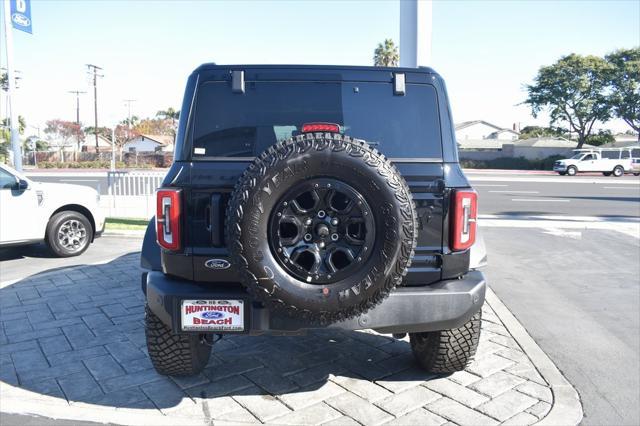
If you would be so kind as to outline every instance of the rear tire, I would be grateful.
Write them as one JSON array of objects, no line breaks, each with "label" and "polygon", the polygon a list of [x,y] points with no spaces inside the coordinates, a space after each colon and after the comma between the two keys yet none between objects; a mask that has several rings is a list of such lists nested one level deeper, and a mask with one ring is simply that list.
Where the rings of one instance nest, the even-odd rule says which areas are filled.
[{"label": "rear tire", "polygon": [[47,224],[45,240],[48,247],[57,257],[71,257],[80,255],[88,248],[93,238],[93,227],[89,219],[79,212],[73,211],[62,211],[52,216]]},{"label": "rear tire", "polygon": [[613,171],[613,175],[616,177],[621,177],[624,175],[624,171],[623,167],[619,166],[616,166]]},{"label": "rear tire", "polygon": [[640,176],[640,173],[633,173],[633,176]]},{"label": "rear tire", "polygon": [[467,323],[456,329],[419,333],[410,333],[411,347],[415,358],[422,368],[431,373],[446,374],[462,371],[473,359],[478,345],[481,326],[481,311],[478,311]]},{"label": "rear tire", "polygon": [[566,174],[569,176],[574,176],[576,175],[578,170],[577,169],[575,166],[571,166],[567,168]]},{"label": "rear tire", "polygon": [[145,330],[148,353],[154,367],[158,373],[165,375],[178,376],[195,375],[202,371],[207,364],[210,357],[211,347],[201,341],[200,335],[194,334],[173,334],[169,328],[146,305]]}]

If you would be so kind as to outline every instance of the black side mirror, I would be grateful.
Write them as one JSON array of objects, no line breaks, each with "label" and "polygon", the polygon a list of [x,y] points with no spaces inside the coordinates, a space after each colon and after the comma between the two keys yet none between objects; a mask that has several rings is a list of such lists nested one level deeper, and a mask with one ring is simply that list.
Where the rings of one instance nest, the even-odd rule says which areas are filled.
[{"label": "black side mirror", "polygon": [[20,179],[16,178],[17,180],[17,186],[16,184],[17,190],[22,191],[28,189],[28,185],[29,186],[27,181],[23,179]]}]

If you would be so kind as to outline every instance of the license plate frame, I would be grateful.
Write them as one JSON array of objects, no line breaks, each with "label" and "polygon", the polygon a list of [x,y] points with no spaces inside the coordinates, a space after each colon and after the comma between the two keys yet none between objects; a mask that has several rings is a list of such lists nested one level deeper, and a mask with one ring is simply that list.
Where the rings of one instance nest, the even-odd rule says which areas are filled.
[{"label": "license plate frame", "polygon": [[180,306],[180,327],[182,331],[189,332],[212,332],[235,333],[242,333],[246,331],[247,313],[247,303],[242,299],[231,299],[186,299],[181,301]]}]

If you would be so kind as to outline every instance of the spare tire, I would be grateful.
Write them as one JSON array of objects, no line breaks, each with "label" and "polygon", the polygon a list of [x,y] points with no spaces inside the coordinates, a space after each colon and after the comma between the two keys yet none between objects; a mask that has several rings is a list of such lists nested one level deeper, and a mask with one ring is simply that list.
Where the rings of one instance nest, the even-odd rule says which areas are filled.
[{"label": "spare tire", "polygon": [[393,165],[382,155],[363,141],[331,132],[301,135],[270,147],[249,166],[237,183],[228,205],[226,220],[226,234],[232,262],[249,292],[274,312],[279,312],[311,322],[324,324],[351,318],[365,312],[383,300],[395,286],[399,285],[407,271],[414,254],[417,234],[417,215],[408,185]]}]

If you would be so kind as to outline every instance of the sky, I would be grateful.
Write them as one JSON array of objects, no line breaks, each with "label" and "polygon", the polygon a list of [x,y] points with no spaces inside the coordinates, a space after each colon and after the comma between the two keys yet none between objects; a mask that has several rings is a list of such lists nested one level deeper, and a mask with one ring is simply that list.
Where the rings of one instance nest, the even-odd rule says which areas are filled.
[{"label": "sky", "polygon": [[[127,117],[128,111],[124,99],[136,99],[131,105],[131,113],[141,117],[154,116],[157,110],[180,107],[186,78],[200,63],[237,64],[308,64],[371,65],[374,48],[387,37],[399,44],[399,0],[359,1],[254,1],[52,0],[32,0],[33,35],[14,30],[14,68],[20,71],[16,108],[27,120],[29,134],[37,134],[36,126],[43,130],[45,121],[56,118],[75,121],[75,97],[69,90],[87,91],[80,99],[80,118],[84,125],[93,125],[93,91],[85,64],[91,63],[102,67],[104,76],[98,80],[99,125],[110,125]],[[525,85],[532,82],[539,68],[571,53],[601,56],[616,49],[640,46],[640,1],[436,1],[433,5],[433,46],[431,66],[443,76],[447,84],[455,122],[482,119],[509,129],[514,123],[548,125],[547,117],[533,119],[528,108],[520,104],[526,97]],[[602,127],[624,132],[628,127],[621,121],[611,121]],[[0,54],[2,66],[6,67],[3,27]],[[6,116],[6,100],[0,99],[0,116]]]}]

